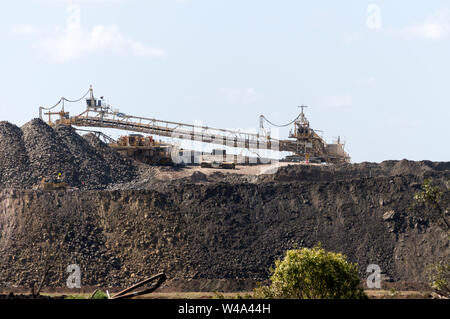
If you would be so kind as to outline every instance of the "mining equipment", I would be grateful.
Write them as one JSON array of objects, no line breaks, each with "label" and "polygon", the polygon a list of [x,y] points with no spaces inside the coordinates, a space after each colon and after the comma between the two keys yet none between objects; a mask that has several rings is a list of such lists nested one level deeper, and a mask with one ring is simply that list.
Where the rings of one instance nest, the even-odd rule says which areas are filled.
[{"label": "mining equipment", "polygon": [[310,124],[304,113],[304,109],[308,106],[300,105],[301,113],[291,122],[284,125],[276,125],[271,122],[263,115],[260,116],[260,130],[264,132],[264,121],[265,121],[274,126],[281,127],[294,124],[294,129],[289,132],[288,140],[280,140],[279,145],[280,151],[287,151],[295,154],[287,156],[283,161],[298,162],[300,161],[322,163],[346,163],[350,162],[350,157],[344,150],[344,143],[340,143],[340,136],[334,144],[327,144],[324,140],[315,130],[310,127]]},{"label": "mining equipment", "polygon": [[44,178],[42,178],[39,188],[43,190],[66,190],[70,187],[69,186],[66,182],[59,182],[61,181],[53,182],[49,181]]},{"label": "mining equipment", "polygon": [[[344,145],[339,138],[333,144],[327,144],[310,125],[304,113],[304,105],[300,106],[302,112],[291,122],[284,125],[277,125],[269,121],[264,115],[260,115],[260,133],[243,132],[236,130],[221,129],[182,123],[129,115],[113,108],[101,98],[97,100],[94,96],[92,85],[85,95],[76,100],[70,100],[63,97],[53,107],[39,107],[39,115],[42,120],[44,115],[48,115],[48,124],[52,126],[60,124],[71,125],[78,127],[112,128],[140,133],[215,144],[235,148],[251,150],[268,150],[294,153],[284,160],[289,161],[313,161],[330,164],[341,163],[347,163],[351,160],[349,156],[344,150]],[[294,124],[294,129],[290,133],[287,139],[281,140],[272,138],[264,126],[265,121],[273,126],[282,127]],[[86,97],[86,108],[82,113],[72,116],[64,110],[64,103],[69,102],[78,102]],[[128,139],[128,144],[124,145],[108,143],[113,147],[123,152],[133,149],[134,154],[139,150],[143,150],[142,145],[130,145]],[[50,112],[59,105],[63,106],[59,112]],[[59,115],[59,119],[52,121],[52,116]]]},{"label": "mining equipment", "polygon": [[234,162],[230,162],[212,161],[202,161],[200,165],[203,168],[207,168],[226,169],[235,169],[235,164]]},{"label": "mining equipment", "polygon": [[138,161],[153,165],[173,165],[171,154],[172,147],[170,145],[155,141],[152,136],[144,136],[140,134],[131,134],[127,136],[122,136],[115,142],[109,143],[109,146],[115,149],[122,154],[133,158]]},{"label": "mining equipment", "polygon": [[226,150],[220,149],[213,149],[213,150],[210,155],[203,155],[202,158],[200,165],[203,168],[208,168],[229,169],[235,169],[235,162],[233,161],[227,161],[227,159]]}]

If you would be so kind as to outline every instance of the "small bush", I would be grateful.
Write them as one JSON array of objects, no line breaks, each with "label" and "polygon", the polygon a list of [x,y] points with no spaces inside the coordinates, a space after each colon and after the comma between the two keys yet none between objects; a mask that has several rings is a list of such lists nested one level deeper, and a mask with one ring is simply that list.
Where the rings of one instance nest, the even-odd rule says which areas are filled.
[{"label": "small bush", "polygon": [[277,260],[275,264],[275,269],[272,270],[271,282],[271,286],[261,286],[255,289],[253,297],[258,298],[283,299],[329,299],[352,298],[368,298],[361,286],[356,265],[347,262],[345,256],[339,253],[327,252],[319,245],[311,249],[306,248],[289,250],[282,261]]},{"label": "small bush", "polygon": [[94,295],[93,295],[91,299],[108,299],[108,297],[106,293],[100,290],[97,290]]},{"label": "small bush", "polygon": [[441,295],[446,297],[450,297],[450,263],[441,262],[434,265],[429,273],[430,285],[435,291]]},{"label": "small bush", "polygon": [[65,299],[108,299],[108,297],[106,293],[100,290],[96,290],[94,294],[92,296],[90,295],[85,294],[71,295],[66,296]]}]

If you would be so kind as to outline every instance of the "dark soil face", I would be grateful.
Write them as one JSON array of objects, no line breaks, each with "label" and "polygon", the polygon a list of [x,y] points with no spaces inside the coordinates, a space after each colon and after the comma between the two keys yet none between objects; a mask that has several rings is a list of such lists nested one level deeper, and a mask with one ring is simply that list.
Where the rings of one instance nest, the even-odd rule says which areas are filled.
[{"label": "dark soil face", "polygon": [[[292,247],[311,247],[320,242],[324,248],[346,254],[350,261],[357,263],[362,278],[367,278],[366,267],[374,262],[380,266],[388,281],[426,282],[426,268],[436,261],[450,256],[447,236],[440,226],[409,212],[413,196],[423,178],[415,175],[399,175],[323,182],[309,181],[242,183],[215,182],[200,184],[177,181],[159,190],[83,191],[60,192],[4,190],[0,196],[0,252],[4,257],[0,262],[0,285],[26,287],[40,278],[44,263],[62,244],[61,253],[45,284],[54,287],[64,287],[67,278],[66,267],[74,263],[81,265],[82,285],[113,287],[124,287],[161,271],[166,272],[169,279],[181,286],[193,279],[211,283],[211,287],[204,285],[205,290],[228,286],[218,284],[218,280],[241,281],[243,286],[233,286],[235,290],[248,288],[245,283],[266,280],[269,276],[269,268]],[[447,178],[447,171],[433,171],[435,178]]]}]

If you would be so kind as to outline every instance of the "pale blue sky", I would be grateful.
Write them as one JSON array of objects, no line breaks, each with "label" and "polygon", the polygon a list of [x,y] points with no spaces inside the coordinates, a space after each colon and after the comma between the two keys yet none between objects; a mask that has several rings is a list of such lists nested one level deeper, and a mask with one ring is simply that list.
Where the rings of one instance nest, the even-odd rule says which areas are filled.
[{"label": "pale blue sky", "polygon": [[[260,113],[276,123],[289,123],[298,113],[296,106],[302,103],[311,106],[306,112],[313,127],[324,131],[324,137],[329,141],[338,134],[346,139],[346,148],[354,162],[409,158],[450,161],[449,135],[450,101],[450,3],[446,1],[350,1],[178,0],[82,0],[76,1],[54,0],[5,1],[0,11],[0,91],[0,119],[21,125],[38,115],[38,105],[51,106],[62,96],[78,99],[92,83],[97,96],[104,95],[110,103],[125,113],[188,123],[200,122],[215,127],[257,130]],[[66,109],[80,112],[84,106],[79,103]],[[288,129],[280,131],[281,137],[287,137]],[[76,20],[78,8],[80,13],[80,25]]]}]

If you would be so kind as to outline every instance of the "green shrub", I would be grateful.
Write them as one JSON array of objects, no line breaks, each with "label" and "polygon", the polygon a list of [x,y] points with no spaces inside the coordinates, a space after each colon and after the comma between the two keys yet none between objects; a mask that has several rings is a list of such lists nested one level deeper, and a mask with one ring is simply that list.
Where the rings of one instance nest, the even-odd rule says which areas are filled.
[{"label": "green shrub", "polygon": [[328,299],[351,298],[368,298],[361,286],[356,265],[347,262],[345,256],[339,253],[327,252],[319,245],[311,249],[306,248],[289,250],[282,261],[277,260],[275,264],[275,269],[272,269],[271,286],[261,286],[255,289],[253,297],[258,298],[283,299]]},{"label": "green shrub", "polygon": [[108,295],[104,292],[100,290],[97,290],[93,296],[92,295],[91,299],[108,299]]},{"label": "green shrub", "polygon": [[66,299],[108,299],[108,297],[106,293],[100,290],[96,290],[94,294],[92,295],[83,294],[73,295],[69,295],[64,298]]},{"label": "green shrub", "polygon": [[429,276],[430,282],[430,286],[438,293],[446,297],[450,297],[450,263],[446,262],[441,262],[432,266]]},{"label": "green shrub", "polygon": [[421,191],[417,192],[414,196],[415,204],[423,204],[426,209],[424,213],[430,220],[434,222],[438,220],[443,221],[446,226],[446,230],[449,231],[450,229],[450,224],[447,218],[449,214],[448,208],[450,203],[449,202],[449,184],[447,181],[446,187],[443,191],[437,186],[432,186],[432,179],[430,178],[424,180]]}]

